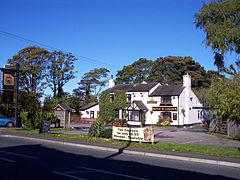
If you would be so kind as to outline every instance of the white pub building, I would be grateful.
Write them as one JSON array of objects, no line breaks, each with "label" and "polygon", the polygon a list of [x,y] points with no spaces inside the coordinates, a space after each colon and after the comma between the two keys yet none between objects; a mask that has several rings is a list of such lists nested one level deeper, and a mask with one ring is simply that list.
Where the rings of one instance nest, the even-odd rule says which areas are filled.
[{"label": "white pub building", "polygon": [[110,94],[110,99],[112,96],[114,100],[114,92],[119,91],[125,91],[127,98],[131,105],[123,109],[118,110],[117,115],[118,119],[127,119],[129,125],[139,125],[143,124],[148,125],[157,124],[160,118],[168,118],[170,121],[170,125],[177,126],[181,126],[190,125],[202,122],[203,118],[202,114],[203,112],[203,105],[199,101],[199,100],[192,90],[191,87],[191,76],[187,74],[183,76],[183,85],[162,85],[159,83],[149,83],[143,82],[139,84],[129,85],[125,84],[121,84],[115,85],[113,79],[109,79],[109,89],[107,90]]}]

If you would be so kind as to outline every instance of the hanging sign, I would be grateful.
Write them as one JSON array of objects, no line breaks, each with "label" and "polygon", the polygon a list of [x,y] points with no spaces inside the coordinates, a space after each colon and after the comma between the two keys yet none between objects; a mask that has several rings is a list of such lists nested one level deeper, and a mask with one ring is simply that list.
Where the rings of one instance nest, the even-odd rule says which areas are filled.
[{"label": "hanging sign", "polygon": [[14,86],[14,76],[12,74],[8,73],[3,73],[3,85],[6,86]]}]

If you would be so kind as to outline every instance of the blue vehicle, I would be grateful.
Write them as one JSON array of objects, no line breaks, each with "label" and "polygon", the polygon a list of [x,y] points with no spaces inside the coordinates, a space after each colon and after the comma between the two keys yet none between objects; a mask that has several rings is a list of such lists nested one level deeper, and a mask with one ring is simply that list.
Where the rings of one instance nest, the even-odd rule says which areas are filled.
[{"label": "blue vehicle", "polygon": [[0,114],[0,126],[9,127],[14,127],[15,123],[15,120],[14,120],[10,118],[8,118]]}]

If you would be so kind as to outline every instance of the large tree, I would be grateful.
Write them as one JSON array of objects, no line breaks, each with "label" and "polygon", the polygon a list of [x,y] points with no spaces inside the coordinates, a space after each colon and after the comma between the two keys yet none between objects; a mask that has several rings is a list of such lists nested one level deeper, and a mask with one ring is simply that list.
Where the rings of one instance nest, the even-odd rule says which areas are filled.
[{"label": "large tree", "polygon": [[49,53],[46,49],[35,46],[30,46],[21,50],[15,55],[12,58],[8,60],[8,63],[13,64],[17,63],[17,61],[20,65],[20,81],[19,79],[20,85],[20,89],[25,92],[30,93],[42,93],[44,89],[46,86],[46,81],[44,81],[44,80],[46,76],[46,66],[48,58],[48,53]]},{"label": "large tree", "polygon": [[240,81],[236,76],[233,80],[225,78],[221,79],[217,82],[211,85],[210,89],[206,95],[207,99],[207,105],[213,109],[216,109],[218,113],[218,118],[223,120],[227,120],[227,119],[240,123]]},{"label": "large tree", "polygon": [[224,67],[224,62],[223,64],[224,58],[226,53],[230,52],[231,53],[235,53],[238,58],[240,53],[240,0],[216,0],[206,4],[205,2],[200,10],[200,11],[195,14],[196,23],[196,27],[202,29],[206,33],[205,44],[213,50],[215,54],[215,60],[214,64],[220,69],[227,71],[228,73],[237,74],[232,71],[230,67]]},{"label": "large tree", "polygon": [[63,86],[72,79],[74,79],[75,78],[74,73],[75,73],[74,68],[74,61],[78,59],[70,53],[64,53],[60,51],[54,51],[49,53],[49,61],[47,66],[48,68],[48,75],[47,81],[50,88],[52,89],[54,98],[55,97],[62,97],[64,92],[63,91]]},{"label": "large tree", "polygon": [[123,67],[123,69],[118,71],[116,75],[116,80],[118,84],[122,83],[127,84],[140,83],[148,78],[149,75],[152,69],[154,62],[145,58],[140,58],[140,59],[136,61],[130,65],[126,66]]},{"label": "large tree", "polygon": [[198,63],[191,58],[193,57],[186,56],[188,57],[172,56],[168,56],[166,57],[161,57],[156,60],[153,67],[150,76],[147,78],[151,81],[159,82],[163,84],[181,84],[182,82],[182,78],[184,74],[189,73],[192,77],[192,86],[195,87],[209,87],[210,85],[210,81],[204,68]]},{"label": "large tree", "polygon": [[108,69],[104,68],[96,68],[92,70],[91,70],[83,75],[83,76],[79,83],[79,87],[76,89],[74,89],[74,94],[79,95],[83,95],[85,104],[90,103],[88,102],[96,101],[96,99],[104,86],[105,86],[108,81],[108,73],[110,72]]}]

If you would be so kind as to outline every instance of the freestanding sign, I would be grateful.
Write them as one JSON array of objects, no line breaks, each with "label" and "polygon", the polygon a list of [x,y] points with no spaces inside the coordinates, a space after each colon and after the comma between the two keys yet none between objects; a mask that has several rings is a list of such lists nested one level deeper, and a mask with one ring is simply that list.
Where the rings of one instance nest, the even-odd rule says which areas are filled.
[{"label": "freestanding sign", "polygon": [[14,99],[14,90],[15,80],[13,72],[8,72],[10,71],[7,70],[3,71],[3,102],[8,103],[8,104],[13,103]]},{"label": "freestanding sign", "polygon": [[137,128],[123,127],[117,127],[113,126],[112,137],[113,139],[122,140],[132,141],[147,142],[154,142],[154,132],[152,127]]}]

